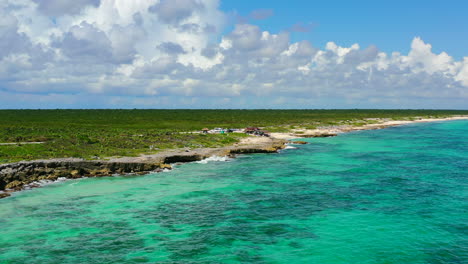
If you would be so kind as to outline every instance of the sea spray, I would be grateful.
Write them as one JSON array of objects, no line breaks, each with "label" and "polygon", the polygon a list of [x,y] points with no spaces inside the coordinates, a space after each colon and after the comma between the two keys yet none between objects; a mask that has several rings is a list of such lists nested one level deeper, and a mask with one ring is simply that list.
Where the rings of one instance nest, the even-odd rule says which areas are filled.
[{"label": "sea spray", "polygon": [[299,148],[289,145],[285,145],[287,146],[283,149],[297,149]]},{"label": "sea spray", "polygon": [[224,162],[229,161],[232,159],[227,156],[212,156],[210,157],[209,157],[200,161],[196,161],[195,163],[206,164],[209,162]]},{"label": "sea spray", "polygon": [[68,180],[70,180],[64,177],[59,177],[55,180],[52,180],[44,179],[36,181],[26,184],[22,186],[22,190],[29,190],[33,188],[41,187],[56,183],[59,183]]}]

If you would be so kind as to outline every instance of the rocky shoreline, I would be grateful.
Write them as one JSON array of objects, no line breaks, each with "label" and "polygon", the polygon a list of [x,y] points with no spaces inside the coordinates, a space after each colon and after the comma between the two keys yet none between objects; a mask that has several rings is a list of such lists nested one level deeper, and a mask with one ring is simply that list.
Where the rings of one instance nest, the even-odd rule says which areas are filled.
[{"label": "rocky shoreline", "polygon": [[325,137],[336,136],[341,133],[362,130],[379,129],[413,123],[442,121],[468,119],[468,116],[456,116],[447,118],[431,119],[423,119],[408,121],[383,121],[376,124],[370,124],[362,126],[346,126],[309,130],[297,130],[290,133],[271,133],[272,138],[258,137],[250,137],[243,141],[232,146],[218,148],[180,149],[169,150],[150,155],[142,155],[138,157],[129,157],[115,158],[108,160],[87,160],[76,158],[68,158],[44,160],[28,161],[4,164],[0,164],[0,198],[8,197],[13,192],[41,186],[37,182],[46,181],[55,181],[59,179],[75,179],[85,177],[99,177],[130,174],[144,174],[171,169],[171,164],[199,161],[214,156],[225,156],[234,157],[238,154],[261,153],[275,153],[286,147],[286,143],[306,144],[306,141],[287,141],[296,138]]},{"label": "rocky shoreline", "polygon": [[76,158],[70,158],[43,160],[25,161],[0,165],[0,198],[8,197],[13,192],[40,186],[39,182],[44,181],[54,182],[58,179],[74,179],[86,177],[100,177],[116,175],[133,174],[145,174],[153,172],[158,172],[168,169],[172,169],[171,164],[198,161],[214,156],[228,156],[233,157],[238,154],[259,153],[275,153],[286,146],[287,141],[280,139],[270,139],[254,144],[237,144],[233,146],[218,148],[213,148],[195,149],[191,150],[185,149],[170,150],[152,155],[144,155],[137,157],[130,157],[118,158],[107,160],[87,160]]}]

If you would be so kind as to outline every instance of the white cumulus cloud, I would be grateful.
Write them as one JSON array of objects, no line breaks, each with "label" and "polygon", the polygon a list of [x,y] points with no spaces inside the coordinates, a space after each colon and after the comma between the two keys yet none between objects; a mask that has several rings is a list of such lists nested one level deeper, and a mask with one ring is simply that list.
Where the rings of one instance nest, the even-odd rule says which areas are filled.
[{"label": "white cumulus cloud", "polygon": [[[81,99],[107,107],[118,107],[117,103],[130,107],[374,107],[415,107],[464,108],[468,99],[468,57],[458,61],[445,52],[434,54],[432,46],[418,37],[414,37],[408,54],[382,52],[375,46],[361,48],[358,43],[345,47],[330,41],[322,50],[308,41],[292,42],[288,32],[268,32],[258,26],[244,23],[235,25],[232,31],[226,33],[227,16],[219,10],[219,2],[215,0],[83,0],[76,1],[38,0],[0,0],[0,102],[6,107],[58,107],[67,102],[79,108]],[[258,11],[254,14],[258,19],[268,17],[271,12]],[[17,105],[12,105],[11,98],[18,98]]]}]

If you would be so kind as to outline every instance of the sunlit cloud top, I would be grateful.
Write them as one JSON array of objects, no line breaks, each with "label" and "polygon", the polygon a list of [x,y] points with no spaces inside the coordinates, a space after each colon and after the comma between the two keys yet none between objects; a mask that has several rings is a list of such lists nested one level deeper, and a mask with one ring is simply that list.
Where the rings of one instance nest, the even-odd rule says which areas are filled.
[{"label": "sunlit cloud top", "polygon": [[[278,32],[270,32],[248,21],[274,18],[276,12],[267,8],[252,11],[247,19],[235,19],[233,13],[222,12],[217,0],[86,0],[0,0],[0,100],[1,108],[129,108],[361,108],[468,108],[468,57],[457,60],[445,52],[435,53],[431,45],[423,40],[422,36],[414,36],[408,54],[383,52],[376,46],[361,47],[359,43],[344,47],[330,40],[323,48],[307,40],[291,41],[292,27]],[[296,28],[305,28],[310,26],[298,22]]]}]

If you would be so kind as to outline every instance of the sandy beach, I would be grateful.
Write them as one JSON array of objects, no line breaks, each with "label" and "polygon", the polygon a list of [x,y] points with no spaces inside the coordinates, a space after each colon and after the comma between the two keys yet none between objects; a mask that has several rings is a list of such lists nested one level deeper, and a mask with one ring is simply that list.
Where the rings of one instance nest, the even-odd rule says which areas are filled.
[{"label": "sandy beach", "polygon": [[355,126],[343,125],[339,126],[327,127],[316,129],[294,129],[287,133],[271,133],[272,138],[288,140],[299,138],[316,137],[331,136],[343,133],[354,131],[364,130],[383,129],[383,128],[416,123],[435,122],[457,120],[464,120],[468,119],[468,116],[453,116],[455,117],[439,118],[423,118],[415,120],[386,120],[380,119],[378,123],[371,124],[367,124],[362,126]]}]

